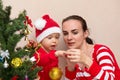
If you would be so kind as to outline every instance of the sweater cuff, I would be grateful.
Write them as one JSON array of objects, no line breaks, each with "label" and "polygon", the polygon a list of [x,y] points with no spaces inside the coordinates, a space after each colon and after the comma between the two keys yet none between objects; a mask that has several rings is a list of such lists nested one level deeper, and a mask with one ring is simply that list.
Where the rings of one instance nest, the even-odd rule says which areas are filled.
[{"label": "sweater cuff", "polygon": [[75,80],[76,74],[76,67],[74,71],[69,71],[67,67],[65,67],[65,73],[66,77],[73,80],[74,78]]},{"label": "sweater cuff", "polygon": [[93,76],[95,76],[100,72],[101,68],[98,64],[97,61],[96,63],[94,60],[92,64],[88,70],[89,73]]}]

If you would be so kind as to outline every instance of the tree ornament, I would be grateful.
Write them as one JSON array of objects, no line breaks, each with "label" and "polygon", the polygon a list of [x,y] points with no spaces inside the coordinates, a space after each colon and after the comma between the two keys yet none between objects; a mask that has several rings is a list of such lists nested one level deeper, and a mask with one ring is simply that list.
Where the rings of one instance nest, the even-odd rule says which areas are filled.
[{"label": "tree ornament", "polygon": [[27,45],[26,46],[27,48],[31,48],[35,49],[38,45],[38,43],[33,40],[29,40]]},{"label": "tree ornament", "polygon": [[13,76],[11,80],[17,80],[18,78],[18,76],[16,75],[14,76]]},{"label": "tree ornament", "polygon": [[29,80],[27,74],[25,76],[25,80]]},{"label": "tree ornament", "polygon": [[19,58],[13,58],[11,62],[11,65],[16,68],[22,65],[22,60]]},{"label": "tree ornament", "polygon": [[4,65],[3,63],[4,68],[8,68],[9,64],[8,65],[6,58],[4,63]]},{"label": "tree ornament", "polygon": [[33,27],[32,22],[31,18],[30,20],[28,16],[25,16],[26,20],[24,21],[25,27],[24,33],[25,37],[25,40],[27,40],[27,38],[31,31],[28,29],[28,25],[31,25],[29,26]]},{"label": "tree ornament", "polygon": [[26,55],[21,58],[22,62],[30,60],[30,57],[27,55]]},{"label": "tree ornament", "polygon": [[55,67],[51,69],[49,73],[50,78],[53,80],[60,80],[62,76],[62,72],[60,68],[56,67]]},{"label": "tree ornament", "polygon": [[24,30],[24,35],[28,35],[32,32],[28,29]]},{"label": "tree ornament", "polygon": [[29,26],[33,27],[32,22],[32,20],[28,17],[30,16],[25,16],[26,20],[25,19],[24,24],[31,25]]},{"label": "tree ornament", "polygon": [[35,57],[31,57],[29,60],[32,62],[36,61]]},{"label": "tree ornament", "polygon": [[27,28],[24,30],[25,40],[28,40],[28,37],[27,39],[28,35],[32,32]]},{"label": "tree ornament", "polygon": [[7,58],[9,59],[9,54],[8,50],[4,51],[2,50],[0,51],[2,59]]},{"label": "tree ornament", "polygon": [[1,56],[0,57],[0,62],[3,62],[3,60]]}]

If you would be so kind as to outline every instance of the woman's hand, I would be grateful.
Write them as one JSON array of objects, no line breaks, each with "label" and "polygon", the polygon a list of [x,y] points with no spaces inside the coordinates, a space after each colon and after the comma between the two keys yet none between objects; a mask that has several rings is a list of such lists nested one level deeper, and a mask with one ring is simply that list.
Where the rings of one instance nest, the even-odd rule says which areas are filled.
[{"label": "woman's hand", "polygon": [[78,49],[70,49],[65,52],[65,53],[70,62],[81,63],[83,63],[84,59],[84,57],[80,50]]},{"label": "woman's hand", "polygon": [[74,63],[78,64],[76,63],[80,64],[79,63],[84,65],[89,68],[92,63],[92,59],[89,57],[84,53],[81,53],[83,52],[79,49],[70,49],[66,51],[65,54],[70,64],[71,63],[72,63],[76,64]]}]

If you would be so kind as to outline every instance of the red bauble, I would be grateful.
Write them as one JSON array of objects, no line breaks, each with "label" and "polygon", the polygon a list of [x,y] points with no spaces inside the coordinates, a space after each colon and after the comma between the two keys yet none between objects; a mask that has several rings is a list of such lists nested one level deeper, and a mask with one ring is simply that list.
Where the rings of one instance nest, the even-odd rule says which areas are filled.
[{"label": "red bauble", "polygon": [[18,76],[16,75],[14,76],[13,76],[11,80],[17,80],[18,78]]}]

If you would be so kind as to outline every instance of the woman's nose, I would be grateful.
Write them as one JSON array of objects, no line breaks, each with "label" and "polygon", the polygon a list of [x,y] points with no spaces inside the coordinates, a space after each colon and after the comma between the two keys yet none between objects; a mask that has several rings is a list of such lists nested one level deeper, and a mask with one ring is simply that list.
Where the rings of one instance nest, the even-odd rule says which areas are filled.
[{"label": "woman's nose", "polygon": [[68,40],[71,40],[72,39],[72,35],[70,33],[67,37]]}]

